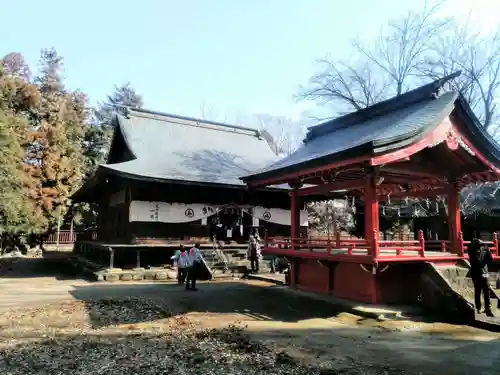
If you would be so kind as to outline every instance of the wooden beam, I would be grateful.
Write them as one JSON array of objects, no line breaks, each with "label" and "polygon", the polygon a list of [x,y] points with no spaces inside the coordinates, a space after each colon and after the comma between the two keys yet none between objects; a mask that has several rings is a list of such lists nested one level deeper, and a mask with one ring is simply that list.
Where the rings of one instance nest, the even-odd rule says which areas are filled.
[{"label": "wooden beam", "polygon": [[381,169],[382,176],[384,172],[413,176],[425,178],[442,178],[443,174],[442,172],[434,171],[430,169],[413,166],[392,165],[384,165]]},{"label": "wooden beam", "polygon": [[334,191],[343,190],[350,190],[357,189],[365,187],[366,183],[365,183],[364,179],[360,180],[342,181],[333,183],[325,184],[301,189],[297,191],[297,196],[301,196],[316,195],[326,194]]},{"label": "wooden beam", "polygon": [[[456,126],[453,126],[453,130],[457,136],[458,135],[461,139],[461,140],[475,155],[484,165],[494,173],[497,175],[500,175],[500,169],[490,162],[486,157],[482,155],[472,143],[469,139],[468,139],[459,131],[458,130]],[[459,120],[454,117],[456,116],[451,116],[451,120],[454,125],[456,121],[458,121]]]},{"label": "wooden beam", "polygon": [[383,201],[398,199],[403,199],[407,197],[412,198],[422,198],[440,196],[447,195],[449,191],[445,188],[438,188],[436,189],[422,190],[403,192],[395,192],[388,195],[387,194],[383,195],[378,195],[378,200]]},{"label": "wooden beam", "polygon": [[466,176],[472,174],[474,174],[486,172],[491,172],[489,168],[485,165],[484,164],[482,165],[470,166],[459,168],[456,174],[458,178]]},{"label": "wooden beam", "polygon": [[328,163],[318,167],[302,169],[297,172],[287,173],[282,173],[278,171],[274,172],[275,176],[267,178],[260,179],[256,178],[246,179],[245,183],[249,186],[255,187],[259,187],[279,184],[281,183],[285,183],[288,181],[299,179],[305,176],[316,173],[331,170],[338,168],[350,166],[361,163],[366,162],[371,159],[369,156],[361,156],[346,160],[342,160],[337,162]]}]

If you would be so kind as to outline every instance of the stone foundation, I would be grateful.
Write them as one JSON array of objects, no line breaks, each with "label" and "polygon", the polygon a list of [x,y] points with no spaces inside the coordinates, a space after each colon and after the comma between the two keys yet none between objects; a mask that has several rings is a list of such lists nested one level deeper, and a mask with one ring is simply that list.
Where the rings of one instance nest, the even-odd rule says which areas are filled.
[{"label": "stone foundation", "polygon": [[[70,263],[74,268],[76,273],[81,274],[90,279],[96,281],[105,282],[132,281],[162,281],[177,280],[177,269],[169,265],[157,266],[159,267],[125,269],[117,268],[104,268],[101,264],[95,263],[83,257],[78,256],[74,256],[70,259]],[[239,269],[226,272],[219,270],[212,270],[212,274],[213,278],[230,278],[245,274],[246,268],[244,266],[244,271]]]}]

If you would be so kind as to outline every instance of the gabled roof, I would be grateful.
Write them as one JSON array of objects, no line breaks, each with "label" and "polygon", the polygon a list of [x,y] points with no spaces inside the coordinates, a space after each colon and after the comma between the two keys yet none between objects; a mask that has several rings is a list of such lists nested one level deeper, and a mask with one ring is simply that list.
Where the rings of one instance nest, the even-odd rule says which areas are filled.
[{"label": "gabled roof", "polygon": [[464,135],[474,137],[479,149],[495,163],[500,162],[500,150],[497,144],[482,128],[467,103],[458,92],[442,90],[445,83],[460,75],[460,71],[401,95],[379,103],[356,112],[351,113],[309,128],[302,146],[289,156],[273,163],[256,173],[246,175],[242,180],[249,183],[303,170],[360,156],[375,156],[407,147],[417,142],[439,125],[453,112],[462,119]]},{"label": "gabled roof", "polygon": [[278,157],[256,129],[231,125],[139,109],[129,109],[126,116],[117,115],[114,121],[116,131],[120,132],[132,160],[101,165],[100,168],[114,173],[132,178],[151,180],[225,184],[243,186],[239,177],[256,171],[276,161]]}]

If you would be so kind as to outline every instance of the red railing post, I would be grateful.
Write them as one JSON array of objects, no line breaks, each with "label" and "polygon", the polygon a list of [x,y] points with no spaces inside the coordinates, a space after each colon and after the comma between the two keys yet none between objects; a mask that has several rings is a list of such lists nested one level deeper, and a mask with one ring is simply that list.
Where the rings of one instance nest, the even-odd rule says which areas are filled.
[{"label": "red railing post", "polygon": [[459,245],[458,254],[460,257],[464,257],[464,245],[463,234],[460,230],[459,234],[458,245]]},{"label": "red railing post", "polygon": [[341,238],[340,233],[338,230],[336,233],[336,247],[338,250],[341,246]]},{"label": "red railing post", "polygon": [[495,253],[494,255],[498,256],[499,254],[499,250],[498,237],[497,232],[495,232],[493,233],[493,237],[494,253]]},{"label": "red railing post", "polygon": [[328,238],[327,243],[327,253],[330,254],[331,254],[332,250],[332,246],[330,238]]},{"label": "red railing post", "polygon": [[373,257],[374,259],[378,258],[379,254],[379,248],[378,233],[375,229],[373,232],[373,245],[372,243]]},{"label": "red railing post", "polygon": [[348,244],[347,251],[347,255],[352,255],[353,253],[353,246],[352,244]]},{"label": "red railing post", "polygon": [[425,242],[424,235],[422,230],[419,230],[418,235],[418,239],[420,247],[419,251],[419,255],[422,257],[425,257]]}]

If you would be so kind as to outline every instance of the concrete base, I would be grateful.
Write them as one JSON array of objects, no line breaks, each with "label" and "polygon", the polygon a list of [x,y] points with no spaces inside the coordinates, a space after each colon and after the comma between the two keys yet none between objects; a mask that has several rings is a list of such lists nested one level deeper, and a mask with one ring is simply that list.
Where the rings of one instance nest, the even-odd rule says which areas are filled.
[{"label": "concrete base", "polygon": [[394,264],[377,267],[367,264],[330,262],[302,259],[291,259],[290,288],[326,295],[341,299],[376,305],[407,305],[418,306],[446,316],[453,320],[467,322],[474,320],[474,310],[468,300],[469,294],[461,295],[463,289],[456,290],[436,267],[429,263]]}]

